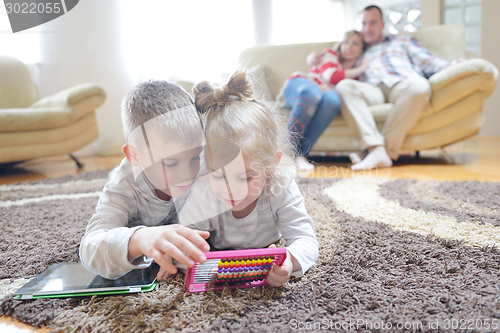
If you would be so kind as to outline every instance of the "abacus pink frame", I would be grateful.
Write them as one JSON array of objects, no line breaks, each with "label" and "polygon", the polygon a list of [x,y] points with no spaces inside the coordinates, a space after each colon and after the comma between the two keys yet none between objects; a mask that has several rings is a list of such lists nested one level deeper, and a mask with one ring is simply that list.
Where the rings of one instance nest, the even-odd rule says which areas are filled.
[{"label": "abacus pink frame", "polygon": [[[286,258],[287,254],[286,248],[281,247],[281,248],[248,249],[242,250],[234,250],[218,251],[206,252],[204,253],[207,259],[244,258],[245,257],[276,256],[273,262],[281,266]],[[188,292],[200,292],[210,290],[221,290],[227,287],[231,289],[240,288],[250,288],[268,285],[267,278],[263,280],[253,282],[253,281],[236,285],[224,286],[216,286],[212,288],[208,288],[209,283],[192,283],[198,264],[196,261],[194,268],[188,268],[185,275],[185,290]]]}]

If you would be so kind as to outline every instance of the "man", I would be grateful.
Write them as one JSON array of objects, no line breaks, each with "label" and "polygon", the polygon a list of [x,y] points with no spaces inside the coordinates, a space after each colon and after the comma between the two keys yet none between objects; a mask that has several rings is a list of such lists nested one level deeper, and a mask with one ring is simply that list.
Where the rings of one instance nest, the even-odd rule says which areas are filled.
[{"label": "man", "polygon": [[[417,40],[410,36],[383,36],[384,25],[381,9],[373,5],[365,8],[362,13],[362,27],[361,31],[364,41],[370,46],[363,57],[372,60],[364,74],[359,77],[359,81],[351,79],[344,79],[337,84],[336,89],[342,100],[341,112],[351,128],[360,141],[362,150],[367,150],[367,154],[362,161],[362,155],[354,154],[349,155],[354,164],[351,168],[355,170],[365,170],[380,167],[392,167],[392,160],[398,160],[399,152],[406,134],[417,122],[431,95],[431,89],[427,78],[442,69],[453,64],[435,57]],[[380,133],[377,128],[373,116],[368,108],[369,105],[380,104],[385,102],[392,103],[393,106]]]}]

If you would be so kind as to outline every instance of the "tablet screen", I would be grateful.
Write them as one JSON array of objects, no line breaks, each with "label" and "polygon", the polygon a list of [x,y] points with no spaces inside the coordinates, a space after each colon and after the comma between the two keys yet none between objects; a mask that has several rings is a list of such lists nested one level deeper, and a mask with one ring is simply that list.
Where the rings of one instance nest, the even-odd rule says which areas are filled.
[{"label": "tablet screen", "polygon": [[87,270],[79,263],[60,263],[52,266],[15,292],[16,295],[25,294],[31,294],[35,295],[79,292],[107,290],[115,290],[126,289],[130,287],[139,287],[148,286],[154,283],[159,267],[155,262],[150,267],[143,269],[136,269],[115,280],[106,279]]}]

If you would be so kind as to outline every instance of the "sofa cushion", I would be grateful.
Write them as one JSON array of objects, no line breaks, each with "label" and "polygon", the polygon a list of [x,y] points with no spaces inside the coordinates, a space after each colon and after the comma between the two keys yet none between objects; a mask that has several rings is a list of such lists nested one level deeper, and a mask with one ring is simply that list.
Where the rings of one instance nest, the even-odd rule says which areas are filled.
[{"label": "sofa cushion", "polygon": [[257,65],[247,70],[246,71],[252,84],[253,88],[254,97],[259,100],[270,101],[274,101],[274,98],[269,87],[268,81],[269,79],[267,75],[267,70],[265,66],[261,65]]},{"label": "sofa cushion", "polygon": [[[465,27],[461,24],[454,24],[452,25],[442,25],[429,27],[409,33],[401,33],[404,34],[410,34],[415,37],[434,55],[444,60],[451,61],[465,57],[465,50],[466,46],[465,37]],[[446,39],[446,43],[443,43],[443,35]]]},{"label": "sofa cushion", "polygon": [[306,58],[312,51],[320,52],[327,48],[332,46],[334,42],[324,42],[320,43],[310,43],[283,45],[260,45],[248,48],[241,53],[238,59],[238,64],[240,68],[251,68],[257,65],[263,65],[266,69],[266,73],[270,90],[273,96],[277,96],[286,79],[295,71],[307,71]]}]

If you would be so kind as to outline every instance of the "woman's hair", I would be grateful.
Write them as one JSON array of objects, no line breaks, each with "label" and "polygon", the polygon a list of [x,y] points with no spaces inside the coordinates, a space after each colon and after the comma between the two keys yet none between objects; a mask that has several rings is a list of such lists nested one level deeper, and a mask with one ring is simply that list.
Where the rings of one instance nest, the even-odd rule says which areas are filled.
[{"label": "woman's hair", "polygon": [[344,60],[344,58],[341,52],[341,46],[345,41],[351,37],[351,36],[356,35],[360,38],[361,42],[362,42],[363,52],[364,53],[368,47],[368,44],[364,42],[364,41],[360,32],[356,30],[350,30],[345,33],[343,38],[341,42],[339,43],[337,48],[337,52],[339,56],[339,61],[342,63]]},{"label": "woman's hair", "polygon": [[137,135],[142,136],[144,127],[148,136],[153,135],[165,141],[175,139],[180,140],[187,144],[193,143],[197,140],[202,138],[202,128],[199,116],[195,110],[193,98],[188,92],[178,85],[171,82],[160,80],[151,80],[139,84],[132,89],[122,101],[121,114],[125,138],[130,143],[136,143],[144,140],[138,141]]},{"label": "woman's hair", "polygon": [[216,88],[208,82],[204,81],[198,84],[193,88],[196,107],[201,116],[204,123],[205,137],[208,145],[212,142],[230,142],[238,145],[242,152],[244,158],[253,162],[260,162],[270,174],[275,175],[277,170],[272,168],[275,154],[280,149],[283,153],[283,157],[279,167],[293,166],[291,159],[293,151],[282,117],[279,117],[276,110],[263,103],[252,98],[253,93],[252,86],[247,75],[244,71],[237,71],[230,77],[229,81],[220,88]]}]

